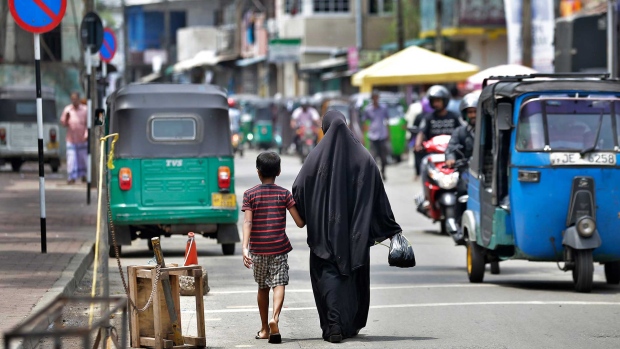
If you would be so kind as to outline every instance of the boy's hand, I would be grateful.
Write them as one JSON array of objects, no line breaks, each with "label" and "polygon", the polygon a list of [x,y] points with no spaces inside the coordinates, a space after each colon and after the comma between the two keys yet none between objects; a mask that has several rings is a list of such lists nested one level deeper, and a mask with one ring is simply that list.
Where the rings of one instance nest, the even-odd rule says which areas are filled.
[{"label": "boy's hand", "polygon": [[243,248],[243,262],[246,268],[250,269],[252,266],[252,260],[249,253],[249,249],[245,248]]}]

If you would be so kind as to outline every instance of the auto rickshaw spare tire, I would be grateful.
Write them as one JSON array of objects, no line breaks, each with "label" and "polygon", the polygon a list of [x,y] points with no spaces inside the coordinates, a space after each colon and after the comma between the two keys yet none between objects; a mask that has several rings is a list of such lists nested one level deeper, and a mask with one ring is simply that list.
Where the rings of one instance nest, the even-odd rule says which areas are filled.
[{"label": "auto rickshaw spare tire", "polygon": [[593,281],[593,274],[594,270],[592,252],[591,248],[586,250],[573,250],[574,258],[574,268],[572,272],[573,276],[573,280],[575,284],[575,291],[583,293],[587,293],[591,292]]},{"label": "auto rickshaw spare tire", "polygon": [[491,274],[495,275],[499,275],[500,273],[500,266],[498,261],[494,261],[490,263],[491,267]]},{"label": "auto rickshaw spare tire", "polygon": [[467,241],[467,253],[466,257],[468,278],[471,283],[480,283],[483,281],[485,270],[485,265],[486,263],[482,248],[477,243],[472,241]]},{"label": "auto rickshaw spare tire", "polygon": [[222,244],[222,251],[224,255],[234,255],[235,249],[235,243],[224,243],[226,244]]},{"label": "auto rickshaw spare tire", "polygon": [[606,280],[607,284],[616,285],[620,284],[620,261],[616,261],[614,262],[609,262],[604,264],[604,268]]}]

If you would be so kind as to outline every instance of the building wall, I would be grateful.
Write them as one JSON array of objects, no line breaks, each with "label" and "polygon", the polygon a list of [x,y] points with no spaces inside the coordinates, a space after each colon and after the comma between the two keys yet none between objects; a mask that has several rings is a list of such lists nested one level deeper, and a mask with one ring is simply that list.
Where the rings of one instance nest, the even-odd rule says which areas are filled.
[{"label": "building wall", "polygon": [[374,16],[366,15],[363,20],[363,48],[369,50],[376,50],[380,49],[381,45],[391,42],[390,33],[392,24],[394,20],[392,16]]},{"label": "building wall", "polygon": [[469,55],[468,62],[476,65],[482,70],[491,67],[503,64],[507,64],[508,60],[508,51],[507,36],[502,35],[495,39],[491,39],[481,36],[474,36],[465,38],[466,44],[466,49]]}]

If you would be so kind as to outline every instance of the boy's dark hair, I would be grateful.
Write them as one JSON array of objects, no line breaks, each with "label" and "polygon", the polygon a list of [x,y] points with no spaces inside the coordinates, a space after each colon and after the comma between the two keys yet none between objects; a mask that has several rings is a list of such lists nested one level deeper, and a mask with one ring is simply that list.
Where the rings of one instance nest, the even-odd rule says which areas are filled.
[{"label": "boy's dark hair", "polygon": [[261,175],[266,178],[275,178],[279,174],[281,167],[281,160],[278,154],[272,151],[259,154],[256,160],[256,166]]}]

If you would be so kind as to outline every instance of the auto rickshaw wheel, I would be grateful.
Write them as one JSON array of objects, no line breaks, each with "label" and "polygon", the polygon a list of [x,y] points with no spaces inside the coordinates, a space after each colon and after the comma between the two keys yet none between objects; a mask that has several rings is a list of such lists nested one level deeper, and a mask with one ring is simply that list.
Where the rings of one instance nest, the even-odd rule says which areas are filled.
[{"label": "auto rickshaw wheel", "polygon": [[50,167],[53,173],[58,173],[60,166],[60,161],[57,159],[52,159],[50,162]]},{"label": "auto rickshaw wheel", "polygon": [[609,262],[604,264],[604,268],[606,280],[607,284],[616,285],[620,284],[620,261],[616,261],[614,262]]},{"label": "auto rickshaw wheel", "polygon": [[491,274],[495,275],[499,275],[500,273],[500,266],[498,261],[495,261],[490,263],[491,267]]},{"label": "auto rickshaw wheel", "polygon": [[481,283],[484,277],[486,260],[481,247],[474,242],[470,240],[467,244],[467,269],[468,277],[471,283]]},{"label": "auto rickshaw wheel", "polygon": [[235,249],[235,244],[233,243],[229,243],[225,244],[222,244],[222,251],[224,255],[234,255]]},{"label": "auto rickshaw wheel", "polygon": [[593,281],[593,274],[594,268],[593,263],[592,250],[573,250],[575,264],[574,268],[572,272],[573,276],[573,280],[575,284],[575,291],[583,293],[587,293],[591,292]]}]

